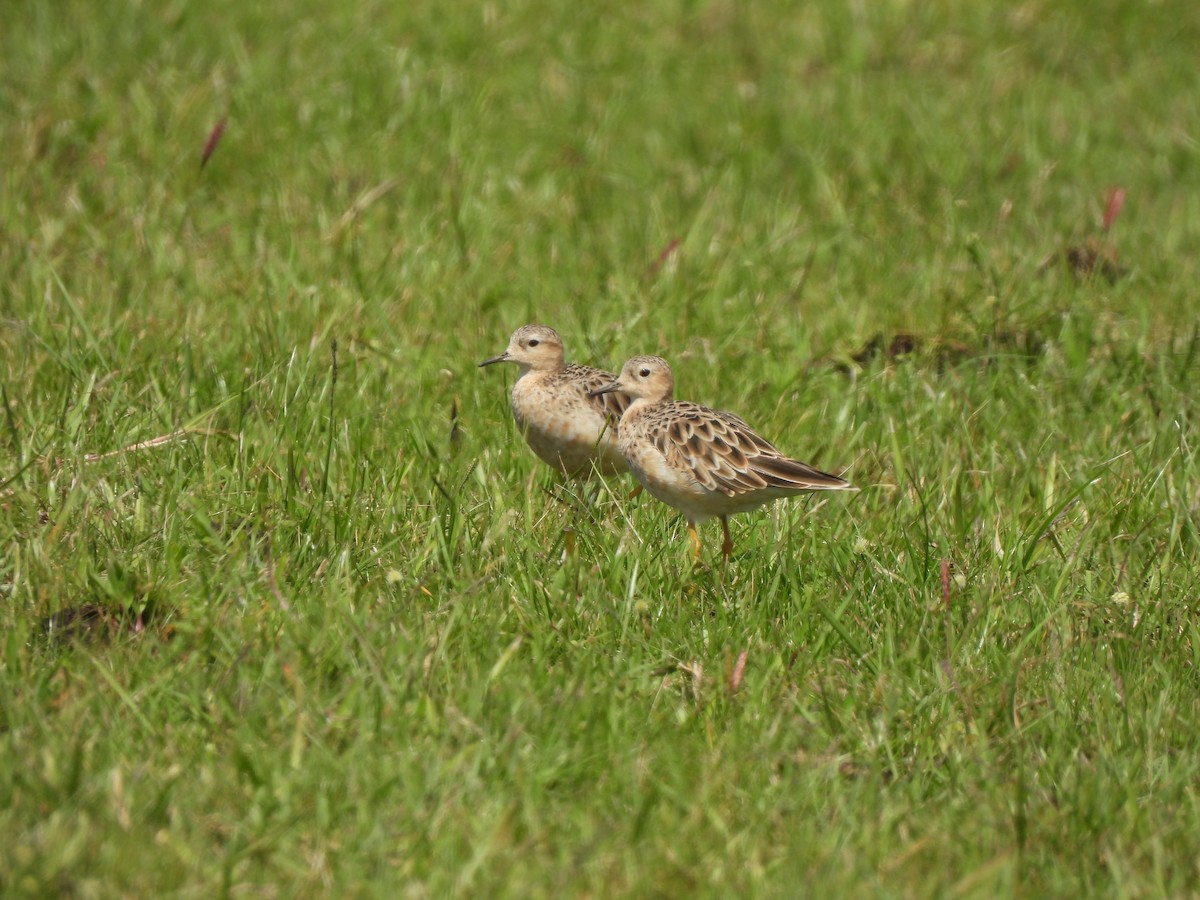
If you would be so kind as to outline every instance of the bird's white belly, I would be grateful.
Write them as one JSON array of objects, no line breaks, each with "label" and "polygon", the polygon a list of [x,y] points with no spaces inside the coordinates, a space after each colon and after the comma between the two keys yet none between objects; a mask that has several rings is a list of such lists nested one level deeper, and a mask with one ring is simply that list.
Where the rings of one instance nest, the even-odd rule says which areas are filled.
[{"label": "bird's white belly", "polygon": [[712,506],[715,498],[728,499],[704,487],[689,473],[670,466],[663,454],[651,445],[644,443],[635,443],[624,447],[631,471],[652,496],[681,511],[690,522],[698,524],[722,512],[722,508]]}]

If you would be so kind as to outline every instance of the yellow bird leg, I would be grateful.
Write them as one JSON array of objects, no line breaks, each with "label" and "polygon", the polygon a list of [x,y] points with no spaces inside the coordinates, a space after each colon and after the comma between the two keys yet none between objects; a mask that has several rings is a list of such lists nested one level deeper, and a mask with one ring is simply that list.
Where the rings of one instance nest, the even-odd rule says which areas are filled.
[{"label": "yellow bird leg", "polygon": [[688,524],[688,531],[692,546],[694,559],[696,563],[700,563],[701,553],[701,541],[697,531],[696,526],[690,522]]},{"label": "yellow bird leg", "polygon": [[728,524],[728,517],[721,514],[720,519],[723,531],[723,542],[722,547],[723,563],[727,563],[731,557],[733,546],[732,540]]}]

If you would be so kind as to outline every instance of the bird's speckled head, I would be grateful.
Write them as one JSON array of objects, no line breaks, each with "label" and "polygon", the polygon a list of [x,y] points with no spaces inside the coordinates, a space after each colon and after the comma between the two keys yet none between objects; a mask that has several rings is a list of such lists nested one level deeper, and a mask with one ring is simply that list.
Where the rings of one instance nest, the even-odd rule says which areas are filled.
[{"label": "bird's speckled head", "polygon": [[478,365],[485,366],[500,362],[516,362],[523,371],[553,371],[564,366],[564,352],[562,339],[554,329],[544,325],[530,324],[517,329],[511,337],[506,351],[501,355],[485,360]]},{"label": "bird's speckled head", "polygon": [[674,383],[673,376],[670,366],[664,359],[654,356],[635,356],[625,363],[616,381],[592,393],[596,394],[619,390],[635,400],[644,400],[655,402],[672,399]]}]

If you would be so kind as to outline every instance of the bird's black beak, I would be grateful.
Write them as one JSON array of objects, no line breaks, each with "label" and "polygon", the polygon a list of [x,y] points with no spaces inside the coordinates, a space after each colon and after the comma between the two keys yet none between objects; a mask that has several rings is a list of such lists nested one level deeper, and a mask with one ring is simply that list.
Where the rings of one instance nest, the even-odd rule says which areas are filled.
[{"label": "bird's black beak", "polygon": [[610,384],[604,386],[589,392],[588,397],[595,397],[607,393],[620,390],[622,385],[619,381],[615,381]]},{"label": "bird's black beak", "polygon": [[511,358],[507,351],[500,355],[487,359],[478,364],[478,367],[482,367],[501,362],[509,361]]}]

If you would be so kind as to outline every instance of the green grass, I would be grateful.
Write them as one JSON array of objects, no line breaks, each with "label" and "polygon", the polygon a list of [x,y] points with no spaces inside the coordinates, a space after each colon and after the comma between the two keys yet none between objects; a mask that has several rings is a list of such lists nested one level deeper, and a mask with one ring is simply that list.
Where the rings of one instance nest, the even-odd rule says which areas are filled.
[{"label": "green grass", "polygon": [[[1174,896],[1198,893],[1200,499],[1199,156],[1195,67],[1200,11],[1170,3],[643,3],[92,3],[64,0],[9,8],[0,71],[0,834],[0,890],[7,895],[609,895]],[[693,572],[680,518],[622,481],[592,494],[556,483],[520,442],[506,405],[513,372],[474,368],[528,320],[557,326],[575,360],[614,367],[636,352],[668,356],[682,397],[738,411],[783,449],[830,469],[848,465],[860,494],[786,503],[734,520],[735,557],[721,579],[718,528],[704,529],[707,567]],[[1078,277],[1060,256],[1095,239],[1117,251],[1119,277]],[[914,353],[852,361],[868,340],[912,334]],[[1100,233],[1106,195],[1120,186],[1128,199],[1111,232]],[[114,617],[90,631],[66,619],[82,608]],[[204,140],[223,117],[228,129],[202,170]]]}]

